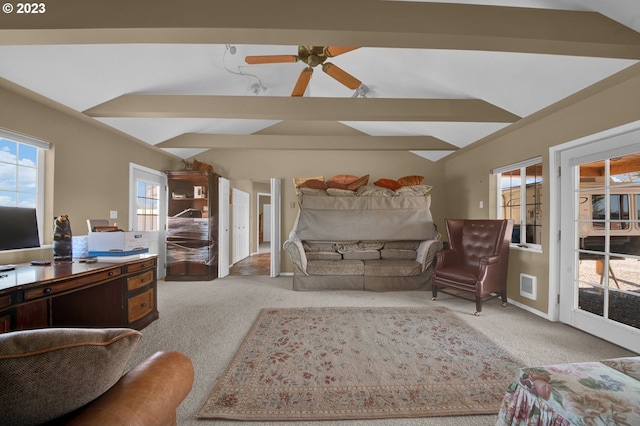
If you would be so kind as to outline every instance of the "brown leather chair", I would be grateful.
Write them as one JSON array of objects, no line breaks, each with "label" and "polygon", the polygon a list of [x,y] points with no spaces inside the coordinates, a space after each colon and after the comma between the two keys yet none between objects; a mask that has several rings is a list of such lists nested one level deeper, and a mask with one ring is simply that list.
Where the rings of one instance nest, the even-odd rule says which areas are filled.
[{"label": "brown leather chair", "polygon": [[458,219],[445,221],[449,244],[449,248],[443,250],[437,253],[437,262],[435,266],[432,290],[432,300],[436,300],[438,288],[448,287],[461,292],[474,294],[476,303],[476,316],[481,313],[483,300],[494,294],[499,295],[503,301],[502,305],[506,307],[507,297],[506,290],[509,248],[510,241],[513,228],[513,220],[475,220]]}]

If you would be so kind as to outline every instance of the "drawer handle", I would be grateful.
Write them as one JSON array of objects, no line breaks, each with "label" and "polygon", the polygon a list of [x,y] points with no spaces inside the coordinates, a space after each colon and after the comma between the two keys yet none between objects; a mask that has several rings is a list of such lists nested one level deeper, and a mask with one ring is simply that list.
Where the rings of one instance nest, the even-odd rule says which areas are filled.
[{"label": "drawer handle", "polygon": [[147,305],[146,303],[142,303],[141,306],[142,307],[144,308],[148,306]]},{"label": "drawer handle", "polygon": [[53,288],[45,288],[43,291],[44,294],[51,294],[53,290],[51,289]]},{"label": "drawer handle", "polygon": [[110,277],[114,275],[114,271],[109,271],[108,273],[108,277],[109,275]]}]

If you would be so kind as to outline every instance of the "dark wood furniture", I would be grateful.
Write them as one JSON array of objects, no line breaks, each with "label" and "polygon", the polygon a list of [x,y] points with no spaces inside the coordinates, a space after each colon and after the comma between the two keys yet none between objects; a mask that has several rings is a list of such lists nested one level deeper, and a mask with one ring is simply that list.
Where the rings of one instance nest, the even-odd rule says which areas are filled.
[{"label": "dark wood furniture", "polygon": [[129,260],[117,263],[80,263],[76,260],[72,263],[54,263],[47,266],[17,265],[16,269],[0,273],[0,332],[51,327],[126,327],[140,330],[158,318],[157,299],[156,255],[140,255],[134,260]]},{"label": "dark wood furniture", "polygon": [[195,171],[167,171],[169,195],[168,203],[166,281],[205,281],[212,280],[218,277],[218,259],[219,255],[218,232],[218,175],[214,173]]}]

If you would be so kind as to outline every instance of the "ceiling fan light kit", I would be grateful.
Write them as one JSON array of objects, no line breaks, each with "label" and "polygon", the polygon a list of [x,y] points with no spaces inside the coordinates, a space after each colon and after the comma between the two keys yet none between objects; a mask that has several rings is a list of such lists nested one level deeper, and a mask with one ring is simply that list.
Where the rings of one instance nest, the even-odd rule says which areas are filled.
[{"label": "ceiling fan light kit", "polygon": [[302,70],[295,85],[291,95],[296,97],[303,96],[309,83],[314,67],[321,65],[324,72],[353,91],[357,89],[361,86],[362,82],[334,64],[325,61],[329,58],[358,49],[358,47],[348,46],[309,46],[299,45],[297,55],[272,55],[250,56],[245,56],[245,63],[250,64],[285,63],[302,61],[308,66]]}]

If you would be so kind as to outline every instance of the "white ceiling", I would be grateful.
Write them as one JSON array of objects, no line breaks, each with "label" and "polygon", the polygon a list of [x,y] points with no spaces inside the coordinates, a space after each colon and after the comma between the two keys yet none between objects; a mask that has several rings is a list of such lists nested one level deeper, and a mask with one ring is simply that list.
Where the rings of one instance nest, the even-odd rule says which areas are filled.
[{"label": "white ceiling", "polygon": [[[84,112],[121,96],[135,94],[242,96],[249,98],[257,96],[288,97],[301,70],[306,66],[302,63],[247,65],[244,60],[245,55],[297,54],[296,40],[287,45],[234,43],[232,38],[225,44],[187,43],[157,43],[53,44],[23,44],[3,41],[0,29],[0,77],[19,85],[79,112]],[[520,117],[525,117],[636,63],[638,59],[624,59],[494,51],[380,47],[363,47],[331,59],[331,61],[363,82],[369,89],[367,98],[408,99],[479,99]],[[268,119],[222,117],[149,114],[103,116],[98,114],[95,119],[151,145],[157,145],[185,134],[243,135],[276,134],[290,119],[285,116]],[[510,124],[506,122],[469,121],[423,121],[412,117],[406,120],[336,120],[327,132],[347,126],[354,135],[387,136],[431,136],[453,145],[452,149],[412,150],[416,154],[433,161],[441,159],[457,148],[463,148]],[[596,11],[640,33],[640,1],[632,0],[459,0],[456,3],[588,11]],[[351,98],[355,93],[316,68],[305,97],[318,98]],[[209,149],[182,145],[172,148],[165,145],[159,148],[182,158],[189,158]]]}]

